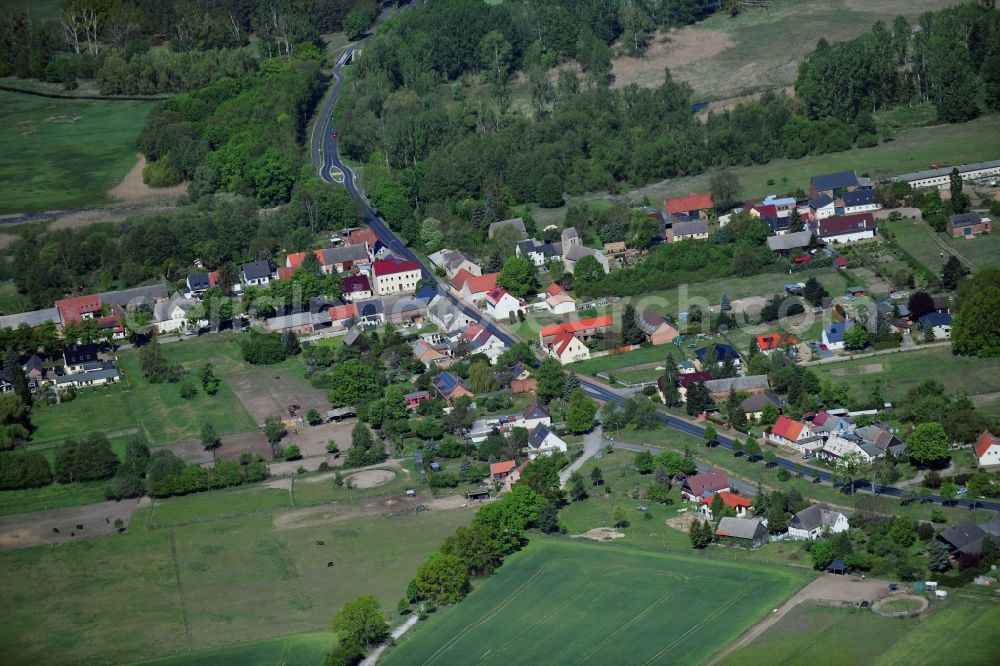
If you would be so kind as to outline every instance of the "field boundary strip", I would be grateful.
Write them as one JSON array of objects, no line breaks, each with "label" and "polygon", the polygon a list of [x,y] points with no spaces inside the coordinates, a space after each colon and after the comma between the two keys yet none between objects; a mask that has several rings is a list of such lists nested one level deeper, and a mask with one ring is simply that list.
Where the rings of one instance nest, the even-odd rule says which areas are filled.
[{"label": "field boundary strip", "polygon": [[190,628],[188,620],[184,596],[181,581],[175,541],[173,529],[168,529],[168,535],[169,539],[171,556],[177,588],[182,621],[184,626],[185,639],[188,652],[192,651],[192,642]]}]

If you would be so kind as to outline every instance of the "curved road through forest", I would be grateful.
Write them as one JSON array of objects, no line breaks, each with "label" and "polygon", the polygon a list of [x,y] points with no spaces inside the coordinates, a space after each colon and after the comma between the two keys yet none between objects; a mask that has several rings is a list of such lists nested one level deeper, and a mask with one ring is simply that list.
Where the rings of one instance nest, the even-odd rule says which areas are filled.
[{"label": "curved road through forest", "polygon": [[[392,231],[384,220],[376,214],[362,192],[358,190],[352,169],[343,163],[339,155],[337,141],[332,134],[335,130],[333,112],[345,81],[343,69],[356,54],[362,42],[357,42],[346,49],[334,67],[331,88],[321,102],[310,142],[312,159],[320,177],[327,183],[339,185],[339,179],[334,177],[338,169],[343,175],[343,185],[357,204],[364,221],[384,244],[398,255],[421,265],[423,278],[432,281],[436,279],[429,267]],[[438,293],[450,301],[472,319],[478,322],[509,347],[519,341],[475,308],[456,298],[445,289]],[[625,399],[624,395],[588,378],[580,377],[584,389],[592,397],[602,402],[619,402]],[[701,439],[704,427],[679,417],[661,412],[658,419],[666,425]],[[954,506],[1000,511],[1000,501],[985,500],[977,501],[958,499],[948,503]],[[800,464],[791,459],[778,457],[774,464],[795,473]],[[899,498],[905,490],[892,486],[879,486],[877,493]],[[822,482],[834,485],[833,474],[821,469],[820,476]],[[858,481],[855,489],[864,492],[874,491],[867,481]],[[732,439],[719,434],[720,446],[732,450]],[[942,496],[931,496],[928,500],[942,505],[946,500]]]}]

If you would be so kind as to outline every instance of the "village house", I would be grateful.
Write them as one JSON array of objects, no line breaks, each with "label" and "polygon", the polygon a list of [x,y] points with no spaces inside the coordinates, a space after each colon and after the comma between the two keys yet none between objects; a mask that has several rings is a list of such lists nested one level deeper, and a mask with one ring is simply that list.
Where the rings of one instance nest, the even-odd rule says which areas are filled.
[{"label": "village house", "polygon": [[731,484],[723,471],[717,469],[706,472],[684,477],[681,492],[683,500],[700,503],[704,498],[710,498],[717,493],[727,492],[731,491]]},{"label": "village house", "polygon": [[819,458],[840,467],[845,465],[846,456],[855,455],[865,462],[869,463],[881,457],[881,453],[874,445],[862,441],[848,434],[842,435],[837,433],[828,435],[822,446],[817,452]]},{"label": "village house", "polygon": [[398,293],[410,293],[415,291],[421,278],[421,267],[417,262],[402,260],[394,257],[389,259],[380,259],[373,262],[371,269],[371,273],[374,278],[374,292],[380,295],[386,295]]},{"label": "village house", "polygon": [[[687,397],[687,392],[690,386],[696,383],[704,383],[712,380],[712,375],[710,371],[697,371],[688,373],[681,373],[677,379],[678,393],[682,401],[686,403]],[[658,387],[663,378],[662,375],[658,380]],[[662,393],[662,386],[660,392]]]},{"label": "village house", "polygon": [[729,378],[712,379],[704,382],[705,387],[717,402],[725,400],[731,392],[757,394],[769,389],[768,375],[753,375],[751,376],[740,376]]},{"label": "village house", "polygon": [[860,214],[835,216],[817,220],[810,220],[808,227],[817,238],[828,244],[835,244],[874,239],[876,232],[876,223],[871,213],[858,213]]},{"label": "village house", "polygon": [[704,220],[694,220],[690,221],[676,222],[667,229],[667,242],[672,243],[687,240],[704,240],[708,238],[708,222]]},{"label": "village house", "polygon": [[64,390],[68,388],[79,388],[103,385],[120,381],[121,377],[112,361],[93,361],[83,365],[79,372],[68,373],[56,376],[55,383],[57,390]]},{"label": "village house", "polygon": [[54,305],[58,312],[63,326],[75,325],[86,319],[93,319],[102,315],[103,305],[99,294],[89,294],[55,301]]},{"label": "village house", "polygon": [[755,549],[760,547],[767,543],[768,539],[766,526],[762,518],[755,518],[749,519],[743,518],[723,517],[715,531],[715,540],[721,544],[726,545]]},{"label": "village house", "polygon": [[357,318],[359,323],[370,326],[378,326],[385,323],[385,311],[384,302],[380,299],[375,298],[366,300],[356,302],[357,310]]},{"label": "village house", "polygon": [[841,512],[833,509],[824,503],[818,503],[796,513],[791,520],[787,531],[789,538],[797,540],[815,540],[826,534],[834,534],[845,531],[850,528],[847,517]]},{"label": "village house", "polygon": [[368,276],[361,274],[348,276],[341,281],[341,287],[342,297],[345,301],[352,302],[363,300],[370,299],[374,296]]},{"label": "village house", "polygon": [[379,240],[369,247],[367,255],[369,260],[372,262],[380,260],[392,259],[395,256],[393,250],[387,245],[380,240]]},{"label": "village house", "polygon": [[825,194],[821,194],[817,198],[809,200],[809,210],[810,220],[814,221],[818,221],[833,217],[836,213],[835,202],[833,198]]},{"label": "village house", "polygon": [[991,218],[982,216],[977,213],[972,212],[968,213],[950,215],[946,224],[946,232],[951,236],[955,238],[962,237],[969,238],[992,232],[992,223]]},{"label": "village house", "polygon": [[306,335],[324,329],[333,327],[329,311],[312,312],[305,311],[291,314],[272,317],[265,320],[265,329],[271,332],[280,333],[289,332],[301,335]]},{"label": "village house", "polygon": [[773,206],[777,217],[782,218],[787,218],[791,216],[792,211],[796,209],[797,205],[797,200],[793,197],[778,197],[775,195],[768,195],[761,203],[765,206]]},{"label": "village house", "polygon": [[854,325],[853,322],[838,322],[823,328],[821,338],[822,345],[829,351],[837,351],[844,349],[844,333]]},{"label": "village house", "polygon": [[544,301],[548,308],[548,310],[554,314],[565,314],[576,311],[576,304],[573,298],[557,283],[553,283],[546,289]]},{"label": "village house", "polygon": [[610,270],[610,265],[608,259],[603,251],[586,247],[581,244],[574,244],[564,251],[564,264],[565,272],[572,274],[574,273],[576,264],[583,258],[587,256],[593,256],[606,273]]},{"label": "village house", "polygon": [[741,408],[749,421],[756,421],[761,418],[765,407],[769,404],[779,410],[781,405],[780,400],[777,395],[766,391],[754,394],[744,399],[741,403]]},{"label": "village house", "polygon": [[460,270],[464,270],[471,275],[478,276],[482,274],[481,268],[472,257],[461,251],[447,249],[443,249],[428,255],[428,259],[435,268],[442,268],[445,272],[447,278],[451,280]]},{"label": "village house", "polygon": [[437,373],[431,380],[431,386],[438,394],[450,404],[460,397],[466,396],[473,397],[474,395],[467,385],[464,380],[448,371]]},{"label": "village house", "polygon": [[756,336],[757,347],[760,351],[766,353],[770,353],[777,350],[784,350],[789,347],[797,345],[798,341],[793,335],[782,333],[770,333]]},{"label": "village house", "polygon": [[505,349],[505,344],[482,325],[476,323],[470,325],[464,329],[455,337],[456,345],[463,342],[467,344],[472,354],[483,354],[490,360],[491,364],[495,364],[497,359]]},{"label": "village house", "polygon": [[[163,334],[187,330],[189,316],[201,307],[198,301],[183,297],[178,293],[170,301],[157,303],[154,307],[152,321],[158,334]],[[208,324],[207,319],[202,319],[195,323],[200,327]]]},{"label": "village house", "polygon": [[995,436],[988,430],[984,430],[977,439],[973,447],[979,467],[984,468],[1000,465],[1000,439]]},{"label": "village house", "polygon": [[477,276],[469,273],[463,269],[458,271],[451,281],[452,288],[459,294],[462,299],[470,303],[475,303],[485,299],[488,294],[497,289],[497,281],[498,273],[490,273]]},{"label": "village house", "polygon": [[664,209],[670,221],[677,222],[686,222],[696,220],[707,220],[715,206],[710,193],[698,193],[664,200]]},{"label": "village house", "polygon": [[812,240],[812,231],[805,229],[803,231],[791,232],[777,236],[769,236],[767,239],[767,244],[770,249],[777,254],[782,255],[786,255],[803,249],[808,247]]},{"label": "village house", "polygon": [[488,227],[488,238],[492,240],[499,230],[506,227],[513,227],[519,234],[519,238],[523,239],[527,237],[527,233],[523,218],[519,217],[491,223]]},{"label": "village house", "polygon": [[94,344],[74,344],[64,348],[62,352],[64,363],[63,370],[65,374],[74,374],[83,372],[87,365],[98,361],[98,346]]},{"label": "village house", "polygon": [[462,329],[473,323],[473,319],[451,300],[438,295],[428,304],[427,319],[446,334]]},{"label": "village house", "polygon": [[964,520],[938,534],[937,538],[947,546],[952,556],[957,557],[964,555],[977,556],[981,554],[984,540],[992,537],[972,520]]},{"label": "village house", "polygon": [[845,193],[858,189],[861,183],[853,170],[839,172],[812,177],[810,181],[810,198],[815,199],[824,194],[832,199],[840,198]]},{"label": "village house", "polygon": [[378,240],[378,238],[374,231],[366,227],[367,228],[355,229],[350,232],[346,241],[348,245],[369,247],[374,245]]},{"label": "village house", "polygon": [[513,368],[495,373],[498,379],[502,388],[508,388],[514,396],[525,395],[535,396],[538,383],[536,378],[532,376],[522,363],[518,362]]},{"label": "village house", "polygon": [[695,354],[702,369],[708,369],[705,364],[709,362],[710,350],[714,350],[716,361],[716,365],[722,365],[727,359],[731,359],[738,369],[741,365],[741,355],[735,348],[727,344],[716,343],[696,350]]},{"label": "village house", "polygon": [[205,272],[197,272],[187,276],[186,281],[187,293],[188,297],[201,297],[209,289],[213,286],[209,277],[209,273]]},{"label": "village house", "polygon": [[522,305],[519,299],[512,294],[501,288],[496,288],[488,293],[486,297],[486,308],[487,314],[495,320],[507,320],[511,316],[523,311]]},{"label": "village house", "polygon": [[639,326],[644,332],[648,341],[655,346],[671,343],[678,337],[679,331],[673,326],[663,314],[657,312],[651,308],[645,308],[638,322]]},{"label": "village house", "polygon": [[842,417],[831,414],[826,411],[820,411],[814,415],[810,422],[812,429],[815,434],[824,435],[835,433],[839,434],[850,431],[852,427],[850,423]]},{"label": "village house", "polygon": [[242,283],[246,286],[267,286],[274,277],[270,264],[266,261],[258,260],[256,261],[243,264],[241,269]]},{"label": "village house", "polygon": [[517,256],[527,258],[538,268],[544,267],[550,261],[557,260],[561,260],[563,256],[562,242],[541,242],[537,240],[528,238],[517,243],[515,250]]},{"label": "village house", "polygon": [[549,456],[557,452],[567,452],[567,444],[546,425],[539,425],[529,431],[528,446],[527,448],[529,457],[533,459],[540,455],[545,456]]},{"label": "village house", "polygon": [[428,369],[432,366],[442,369],[446,369],[452,365],[453,361],[448,347],[440,343],[436,343],[424,338],[422,338],[413,343],[414,356],[424,364]]},{"label": "village house", "polygon": [[736,517],[743,518],[747,516],[751,506],[751,501],[745,497],[724,490],[710,497],[701,498],[701,503],[700,510],[705,517],[713,522],[716,518],[713,514],[711,506],[716,496],[720,497],[725,506],[735,511]]},{"label": "village house", "polygon": [[803,423],[783,415],[777,419],[775,423],[765,434],[767,441],[779,445],[794,448],[801,451],[803,442],[813,437],[810,427]]},{"label": "village house", "polygon": [[568,332],[573,334],[579,339],[584,342],[588,341],[611,330],[613,325],[612,318],[609,314],[597,317],[558,324],[551,324],[540,329],[540,343],[543,348],[561,333]]},{"label": "village house", "polygon": [[844,193],[842,197],[844,212],[847,215],[877,210],[882,206],[876,202],[875,190],[870,188],[863,188]]},{"label": "village house", "polygon": [[929,332],[935,340],[945,340],[950,339],[952,324],[952,315],[938,312],[931,312],[920,317],[918,321],[920,327],[925,333]]},{"label": "village house", "polygon": [[436,292],[427,287],[423,287],[412,296],[405,296],[388,305],[386,315],[387,322],[397,325],[407,326],[423,323],[427,317],[429,304],[436,296]]},{"label": "village house", "polygon": [[358,317],[358,309],[356,303],[348,303],[346,304],[334,305],[328,308],[327,312],[332,323],[336,324],[347,325]]}]

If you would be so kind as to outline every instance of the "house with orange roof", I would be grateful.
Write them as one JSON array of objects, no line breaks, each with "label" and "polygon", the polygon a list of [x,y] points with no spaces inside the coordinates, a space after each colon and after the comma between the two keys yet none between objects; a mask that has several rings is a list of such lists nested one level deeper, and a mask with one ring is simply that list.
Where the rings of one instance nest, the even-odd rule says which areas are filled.
[{"label": "house with orange roof", "polygon": [[[293,270],[301,267],[307,254],[306,252],[295,252],[287,255],[286,260],[286,267]],[[316,249],[312,251],[317,260],[322,267],[324,258],[322,249]]]},{"label": "house with orange roof", "polygon": [[340,305],[329,308],[328,313],[330,316],[331,322],[337,323],[338,322],[342,323],[358,317],[358,308],[356,304],[352,302],[344,305]]},{"label": "house with orange roof", "polygon": [[576,305],[574,299],[557,283],[552,283],[546,291],[544,299],[549,311],[555,314],[565,314],[576,311]]},{"label": "house with orange roof", "polygon": [[708,520],[715,520],[711,506],[714,501],[715,496],[719,496],[722,500],[726,507],[733,509],[736,513],[736,517],[743,518],[747,516],[751,506],[751,501],[747,498],[729,491],[723,491],[708,497],[701,498],[701,503],[700,510]]},{"label": "house with orange roof", "polygon": [[786,349],[787,347],[799,344],[797,340],[793,335],[782,333],[769,333],[756,336],[757,345],[760,351],[768,353],[781,349]]},{"label": "house with orange roof", "polygon": [[802,448],[804,441],[812,438],[813,434],[810,427],[804,423],[795,420],[782,414],[771,428],[766,434],[766,439],[775,444],[800,449]]},{"label": "house with orange roof", "polygon": [[569,363],[590,358],[590,351],[586,344],[571,332],[567,331],[561,331],[558,335],[552,338],[545,348],[548,354],[557,359],[563,364]]},{"label": "house with orange roof", "polygon": [[612,329],[613,321],[611,315],[605,315],[597,317],[572,321],[564,323],[548,325],[540,330],[540,341],[543,348],[556,337],[562,333],[568,332],[573,334],[585,342],[600,334],[606,333]]},{"label": "house with orange roof", "polygon": [[79,324],[82,320],[96,318],[101,316],[103,306],[100,294],[90,294],[55,301],[54,306],[58,310],[64,326]]},{"label": "house with orange roof", "polygon": [[498,273],[492,273],[476,276],[461,268],[455,275],[451,282],[453,288],[463,300],[473,303],[486,299],[489,293],[497,289],[497,281]]},{"label": "house with orange roof", "polygon": [[349,245],[361,245],[366,247],[366,252],[368,247],[373,246],[378,240],[376,234],[369,228],[364,228],[362,229],[358,229],[350,233],[347,241]]},{"label": "house with orange roof", "polygon": [[711,194],[706,192],[688,195],[671,199],[665,200],[664,209],[671,220],[677,222],[687,222],[702,219],[708,219],[708,212],[714,208],[714,204]]},{"label": "house with orange roof", "polygon": [[988,430],[984,430],[977,439],[973,447],[980,467],[990,467],[1000,465],[1000,439],[995,436]]}]

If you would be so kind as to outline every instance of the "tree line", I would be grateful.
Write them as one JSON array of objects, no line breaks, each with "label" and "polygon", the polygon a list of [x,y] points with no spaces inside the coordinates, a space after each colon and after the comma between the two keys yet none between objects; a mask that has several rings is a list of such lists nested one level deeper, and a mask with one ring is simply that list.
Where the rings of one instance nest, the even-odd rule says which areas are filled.
[{"label": "tree line", "polygon": [[816,49],[802,65],[794,88],[810,119],[833,117],[848,123],[869,123],[871,114],[880,109],[916,102],[932,102],[937,110],[938,119],[944,122],[962,122],[975,118],[985,111],[1000,111],[1000,52],[996,48],[1000,33],[1000,15],[990,3],[969,3],[920,15],[916,27],[898,15],[890,28],[880,21],[871,30],[852,40],[831,45],[821,38]]},{"label": "tree line", "polygon": [[[234,66],[252,65],[258,52],[264,58],[281,56],[320,61],[325,58],[321,34],[346,30],[355,38],[377,18],[380,9],[376,0],[269,0],[262,2],[239,0],[213,0],[209,2],[157,2],[153,0],[71,0],[63,4],[61,16],[54,20],[39,20],[28,10],[13,11],[0,25],[0,76],[12,75],[62,84],[67,89],[76,88],[79,79],[96,79],[102,94],[118,95],[149,94],[197,89],[207,81],[233,75]],[[253,37],[254,49],[247,49]]]}]

